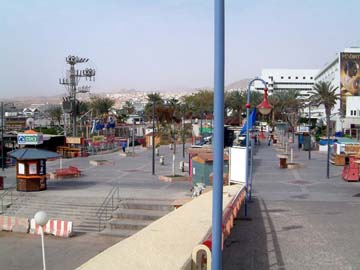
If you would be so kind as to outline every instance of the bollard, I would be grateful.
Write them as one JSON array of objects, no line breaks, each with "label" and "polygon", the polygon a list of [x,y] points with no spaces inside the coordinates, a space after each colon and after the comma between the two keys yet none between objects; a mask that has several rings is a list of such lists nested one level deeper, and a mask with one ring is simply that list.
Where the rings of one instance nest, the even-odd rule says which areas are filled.
[{"label": "bollard", "polygon": [[160,156],[160,164],[163,165],[164,165],[164,156]]}]

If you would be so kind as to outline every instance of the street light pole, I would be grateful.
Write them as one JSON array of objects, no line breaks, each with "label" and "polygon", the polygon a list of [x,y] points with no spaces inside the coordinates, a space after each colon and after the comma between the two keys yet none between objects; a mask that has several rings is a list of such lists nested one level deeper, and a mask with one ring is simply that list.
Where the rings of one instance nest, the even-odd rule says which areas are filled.
[{"label": "street light pole", "polygon": [[132,153],[134,157],[135,153],[134,148],[135,139],[134,138],[135,134],[134,130],[135,132],[135,118],[133,118],[133,122],[132,133]]},{"label": "street light pole", "polygon": [[[247,90],[247,97],[246,110],[247,114],[246,125],[246,156],[245,161],[246,159],[245,169],[246,173],[245,186],[246,193],[245,204],[245,216],[247,216],[247,210],[248,202],[250,197],[252,186],[252,179],[248,176],[252,176],[252,172],[250,175],[250,170],[252,167],[252,159],[249,160],[249,142],[250,136],[249,132],[250,128],[250,110],[251,106],[250,101],[250,89],[253,82],[258,81],[262,82],[264,85],[264,98],[262,102],[256,107],[259,109],[260,114],[266,115],[270,113],[272,108],[272,106],[268,103],[267,96],[267,91],[268,91],[266,82],[263,80],[259,78],[255,78],[249,82]],[[253,146],[251,146],[251,151],[253,151]],[[250,160],[250,165],[249,163]]]},{"label": "street light pole", "polygon": [[309,129],[310,143],[308,155],[308,158],[310,161],[311,157],[311,149],[312,145],[311,140],[311,125],[312,127],[311,122],[311,102],[309,102],[309,124],[308,122],[309,126]]},{"label": "street light pole", "polygon": [[153,108],[152,108],[153,110],[152,115],[153,121],[152,138],[152,175],[155,175],[155,101],[153,101]]},{"label": "street light pole", "polygon": [[4,102],[1,102],[1,121],[2,119],[1,126],[1,156],[2,162],[1,162],[2,167],[2,171],[4,171],[5,165],[4,161],[5,157],[4,152],[5,148],[4,147]]},{"label": "street light pole", "polygon": [[213,190],[212,217],[212,270],[222,270],[222,218],[223,196],[223,177],[224,155],[224,61],[225,47],[224,49],[225,37],[224,33],[225,31],[224,22],[225,18],[224,7],[224,0],[215,0],[214,4],[214,38],[215,36],[214,45],[214,119],[215,123],[214,128],[213,169],[214,173]]},{"label": "street light pole", "polygon": [[42,247],[43,268],[43,270],[46,270],[45,250],[44,241],[44,229],[43,227],[47,224],[48,220],[49,220],[47,215],[46,212],[42,211],[40,211],[36,213],[34,217],[35,221],[35,223],[39,225],[40,226],[40,230]]}]

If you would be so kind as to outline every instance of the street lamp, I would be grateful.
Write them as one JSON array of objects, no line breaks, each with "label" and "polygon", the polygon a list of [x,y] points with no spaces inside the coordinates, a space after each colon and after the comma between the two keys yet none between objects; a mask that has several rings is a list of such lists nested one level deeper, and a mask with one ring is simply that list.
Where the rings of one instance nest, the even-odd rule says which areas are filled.
[{"label": "street lamp", "polygon": [[[252,181],[252,176],[249,180],[250,170],[251,167],[252,169],[252,161],[251,159],[249,160],[249,141],[250,135],[249,137],[250,122],[249,124],[250,118],[250,110],[251,106],[250,101],[250,88],[253,83],[253,82],[258,81],[262,82],[264,85],[264,97],[262,102],[256,107],[262,115],[267,115],[271,112],[272,108],[268,101],[268,93],[267,95],[268,90],[267,85],[265,81],[259,78],[255,78],[249,82],[247,90],[247,97],[246,110],[247,116],[246,123],[246,167],[245,165],[246,172],[245,187],[246,191],[245,206],[245,216],[247,216],[247,206],[249,198],[250,193],[251,195]],[[250,160],[250,169],[249,166],[249,162]],[[249,183],[250,185],[250,190],[249,187]]]},{"label": "street lamp", "polygon": [[2,170],[3,172],[5,167],[4,158],[5,158],[4,151],[5,147],[4,149],[4,104],[5,103],[1,102],[1,152],[2,166]]},{"label": "street lamp", "polygon": [[40,230],[42,246],[43,267],[43,270],[46,270],[45,254],[44,239],[44,234],[43,225],[44,227],[47,223],[49,219],[45,211],[40,211],[36,213],[34,217],[35,221],[35,223],[39,225],[40,226]]},{"label": "street lamp", "polygon": [[152,175],[155,175],[155,100],[153,100],[153,105],[152,118],[153,122],[152,135]]}]

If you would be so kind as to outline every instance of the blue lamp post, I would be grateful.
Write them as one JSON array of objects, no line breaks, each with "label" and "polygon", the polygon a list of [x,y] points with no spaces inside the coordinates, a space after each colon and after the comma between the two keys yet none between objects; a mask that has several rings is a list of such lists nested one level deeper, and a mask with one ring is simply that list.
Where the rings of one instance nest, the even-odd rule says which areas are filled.
[{"label": "blue lamp post", "polygon": [[[252,183],[252,158],[250,158],[249,153],[249,141],[250,135],[249,137],[250,129],[250,110],[251,106],[250,101],[250,88],[252,84],[256,81],[261,81],[264,85],[264,98],[262,102],[257,106],[258,111],[262,114],[264,115],[268,115],[271,111],[272,110],[272,106],[268,103],[268,93],[267,95],[268,90],[267,85],[265,81],[259,78],[255,78],[249,82],[247,90],[247,96],[246,111],[247,115],[246,126],[246,167],[245,165],[246,173],[245,186],[246,190],[245,209],[245,216],[247,216],[247,207],[249,199],[251,195]],[[250,150],[253,151],[253,149]]]}]

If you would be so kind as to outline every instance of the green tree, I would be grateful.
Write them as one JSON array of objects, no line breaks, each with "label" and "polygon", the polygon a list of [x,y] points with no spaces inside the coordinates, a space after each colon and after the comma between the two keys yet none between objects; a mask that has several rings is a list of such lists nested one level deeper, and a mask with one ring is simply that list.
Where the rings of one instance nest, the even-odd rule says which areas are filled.
[{"label": "green tree", "polygon": [[90,106],[96,116],[101,116],[108,113],[108,111],[115,103],[116,102],[112,99],[107,97],[103,97],[97,96],[95,97],[91,97],[90,102]]},{"label": "green tree", "polygon": [[57,106],[55,107],[54,107],[48,110],[49,115],[52,120],[57,121],[57,122],[59,126],[61,125],[61,121],[63,113],[62,107],[61,106]]},{"label": "green tree", "polygon": [[331,82],[326,82],[322,81],[317,83],[313,86],[313,90],[309,93],[313,95],[310,97],[311,103],[317,106],[322,105],[323,105],[325,109],[326,121],[326,130],[328,142],[327,167],[327,178],[329,178],[329,171],[330,149],[330,121],[331,111],[335,106],[339,98],[339,94],[336,93],[338,87],[331,86]]},{"label": "green tree", "polygon": [[296,127],[299,121],[299,114],[300,110],[304,107],[304,100],[300,96],[299,92],[294,90],[279,90],[281,91],[276,91],[273,95],[269,97],[269,101],[273,106],[273,120],[277,119],[281,119],[283,121],[288,122],[293,129]]},{"label": "green tree", "polygon": [[326,121],[326,133],[329,134],[330,132],[330,121],[331,111],[335,106],[337,102],[338,99],[339,101],[339,96],[336,92],[338,88],[331,85],[331,82],[322,82],[324,81],[316,83],[313,87],[313,91],[310,92],[311,96],[311,102],[316,106],[323,105],[325,109]]},{"label": "green tree", "polygon": [[126,101],[122,108],[124,112],[126,112],[127,115],[134,114],[136,112],[134,104],[130,101]]},{"label": "green tree", "polygon": [[226,119],[226,122],[231,124],[240,125],[241,125],[242,121],[242,114],[247,111],[246,110],[245,106],[246,102],[246,91],[234,91],[230,92],[226,92],[225,95],[225,110],[226,112],[230,112],[229,118]]},{"label": "green tree", "polygon": [[192,113],[192,116],[200,118],[205,113],[212,113],[213,111],[213,106],[214,92],[209,90],[200,90],[200,91],[188,96],[184,96],[184,101],[187,105],[189,109]]}]

